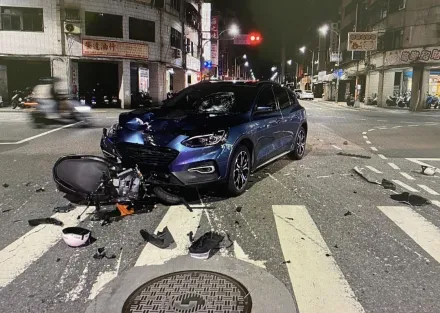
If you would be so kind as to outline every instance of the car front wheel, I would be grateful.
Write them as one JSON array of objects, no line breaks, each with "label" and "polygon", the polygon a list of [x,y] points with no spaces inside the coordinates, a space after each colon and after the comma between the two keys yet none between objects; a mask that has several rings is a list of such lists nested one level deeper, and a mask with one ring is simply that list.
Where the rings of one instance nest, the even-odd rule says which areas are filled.
[{"label": "car front wheel", "polygon": [[250,174],[250,155],[249,151],[246,146],[240,144],[234,153],[228,175],[227,186],[228,191],[229,195],[233,196],[237,196],[243,193],[247,185]]},{"label": "car front wheel", "polygon": [[294,148],[288,155],[291,159],[296,160],[300,160],[304,157],[307,137],[305,129],[301,126],[298,132]]}]

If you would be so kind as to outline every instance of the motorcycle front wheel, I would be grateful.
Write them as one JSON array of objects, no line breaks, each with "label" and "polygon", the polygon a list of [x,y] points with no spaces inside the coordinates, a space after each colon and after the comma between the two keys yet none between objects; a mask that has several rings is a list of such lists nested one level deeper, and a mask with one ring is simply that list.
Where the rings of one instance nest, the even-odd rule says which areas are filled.
[{"label": "motorcycle front wheel", "polygon": [[12,109],[16,109],[19,104],[19,101],[16,99],[15,98],[12,102]]}]

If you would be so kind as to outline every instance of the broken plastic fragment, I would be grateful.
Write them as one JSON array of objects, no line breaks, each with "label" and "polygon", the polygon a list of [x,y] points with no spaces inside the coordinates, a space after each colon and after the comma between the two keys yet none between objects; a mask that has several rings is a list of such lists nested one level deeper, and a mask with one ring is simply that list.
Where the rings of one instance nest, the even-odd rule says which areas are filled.
[{"label": "broken plastic fragment", "polygon": [[141,230],[140,233],[144,240],[150,243],[159,248],[163,249],[168,248],[171,244],[175,242],[172,236],[167,227],[165,227],[162,232],[159,231],[156,235],[148,233],[146,230]]},{"label": "broken plastic fragment", "polygon": [[385,189],[396,190],[396,185],[392,182],[384,178],[383,180],[382,178],[382,182],[381,184]]},{"label": "broken plastic fragment", "polygon": [[236,208],[236,212],[240,213],[242,209],[242,208],[243,207],[239,206]]},{"label": "broken plastic fragment", "polygon": [[382,184],[378,181],[369,177],[364,173],[362,171],[357,165],[353,170],[360,176],[365,180],[370,183],[380,185]]},{"label": "broken plastic fragment", "polygon": [[102,248],[98,248],[96,253],[93,256],[94,259],[104,259],[102,258],[113,259],[117,257],[115,256],[117,255],[113,254],[109,256],[108,257],[105,251],[105,247],[100,247]]},{"label": "broken plastic fragment", "polygon": [[208,259],[210,255],[212,249],[217,248],[221,241],[223,240],[224,236],[214,232],[207,232],[195,241],[193,243],[190,247],[189,250],[191,257],[198,259]]},{"label": "broken plastic fragment", "polygon": [[5,188],[8,188],[9,186],[9,184],[5,183],[4,182],[2,186]]},{"label": "broken plastic fragment", "polygon": [[400,194],[394,194],[390,196],[391,198],[392,199],[402,203],[405,203],[414,206],[421,206],[429,204],[431,204],[431,201],[421,196],[410,194],[408,192],[404,192]]},{"label": "broken plastic fragment", "polygon": [[34,219],[28,220],[29,225],[35,227],[33,226],[37,226],[41,224],[52,224],[57,226],[61,226],[65,225],[60,221],[54,218],[40,218],[38,219]]},{"label": "broken plastic fragment", "polygon": [[371,157],[369,156],[361,155],[357,154],[353,154],[342,152],[338,152],[337,155],[344,156],[354,157],[359,158],[367,159],[371,159]]},{"label": "broken plastic fragment", "polygon": [[39,192],[44,192],[45,190],[45,188],[43,187],[41,187],[37,189],[36,190],[37,194]]},{"label": "broken plastic fragment", "polygon": [[348,216],[352,215],[352,212],[350,211],[346,211],[348,212],[344,213],[344,216]]}]

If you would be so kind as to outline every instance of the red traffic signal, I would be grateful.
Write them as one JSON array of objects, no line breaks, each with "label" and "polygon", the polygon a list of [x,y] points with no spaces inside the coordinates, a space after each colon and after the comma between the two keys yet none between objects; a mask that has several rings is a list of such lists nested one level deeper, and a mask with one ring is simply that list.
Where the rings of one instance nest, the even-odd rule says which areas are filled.
[{"label": "red traffic signal", "polygon": [[261,35],[258,33],[252,33],[248,35],[249,41],[251,45],[257,45],[261,43],[262,39]]}]

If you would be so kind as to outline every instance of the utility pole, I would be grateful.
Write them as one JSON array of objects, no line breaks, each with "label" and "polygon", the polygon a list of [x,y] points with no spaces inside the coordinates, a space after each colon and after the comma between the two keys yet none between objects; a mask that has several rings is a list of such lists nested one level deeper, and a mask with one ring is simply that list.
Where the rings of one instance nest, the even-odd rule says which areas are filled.
[{"label": "utility pole", "polygon": [[287,60],[286,59],[286,45],[285,34],[283,31],[282,36],[282,40],[281,59],[281,71],[280,80],[282,84],[284,79],[285,81],[285,68]]}]

